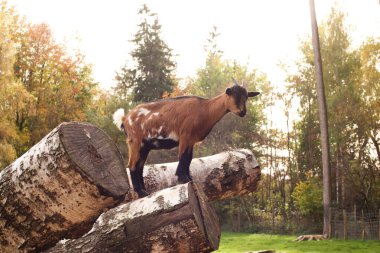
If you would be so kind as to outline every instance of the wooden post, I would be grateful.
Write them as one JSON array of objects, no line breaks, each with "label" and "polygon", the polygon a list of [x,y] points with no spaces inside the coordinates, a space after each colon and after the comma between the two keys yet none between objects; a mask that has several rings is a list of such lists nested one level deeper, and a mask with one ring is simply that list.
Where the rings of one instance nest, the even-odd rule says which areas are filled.
[{"label": "wooden post", "polygon": [[[234,196],[247,194],[256,190],[260,180],[261,172],[259,165],[251,150],[242,149],[239,150],[224,152],[211,156],[193,159],[190,168],[190,173],[194,182],[200,182],[206,195],[210,201],[226,199]],[[147,191],[151,193],[174,185],[178,184],[178,180],[175,174],[178,165],[177,161],[173,163],[146,165],[144,168],[144,180]]]},{"label": "wooden post", "polygon": [[72,122],[74,123],[63,123],[53,130],[38,143],[0,173],[0,252],[20,252],[39,251],[53,245],[62,238],[77,237],[89,230],[95,219],[102,213],[104,209],[112,206],[121,201],[129,190],[129,184],[122,156],[113,141],[101,130],[91,125]]},{"label": "wooden post", "polygon": [[329,222],[328,237],[330,240],[332,237],[332,209],[330,206],[329,211],[329,218],[330,216]]},{"label": "wooden post", "polygon": [[356,204],[354,204],[354,233],[353,231],[354,235],[353,237],[356,239],[357,237],[357,217]]},{"label": "wooden post", "polygon": [[344,240],[347,240],[347,216],[346,211],[347,210],[343,209],[343,236]]},{"label": "wooden post", "polygon": [[379,208],[378,222],[378,238],[380,241],[380,210]]},{"label": "wooden post", "polygon": [[364,212],[362,208],[362,219],[361,217],[362,223],[362,240],[366,239],[365,238],[365,229],[366,225],[365,227]]},{"label": "wooden post", "polygon": [[241,232],[241,208],[239,204],[237,205],[239,205],[237,209],[237,225],[238,223],[237,227],[237,231],[240,232]]},{"label": "wooden post", "polygon": [[102,214],[97,220],[90,231],[82,237],[78,239],[60,241],[57,245],[45,252],[64,253],[101,252],[169,252],[167,253],[184,252],[188,253],[195,252],[210,252],[218,248],[220,234],[220,230],[217,216],[208,203],[207,198],[199,185],[191,183],[176,186],[162,190],[143,198],[121,205]]}]

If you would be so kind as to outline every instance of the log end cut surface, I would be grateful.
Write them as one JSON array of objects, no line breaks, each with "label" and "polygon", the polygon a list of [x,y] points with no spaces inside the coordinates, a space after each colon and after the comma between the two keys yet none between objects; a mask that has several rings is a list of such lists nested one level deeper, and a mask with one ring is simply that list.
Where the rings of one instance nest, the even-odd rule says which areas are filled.
[{"label": "log end cut surface", "polygon": [[129,186],[127,174],[124,168],[124,162],[120,152],[110,137],[101,130],[89,124],[74,122],[70,122],[68,123],[63,123],[59,129],[60,138],[66,151],[72,160],[79,168],[82,173],[92,182],[99,187],[103,194],[115,197],[123,197],[129,190]]},{"label": "log end cut surface", "polygon": [[208,243],[213,250],[217,250],[219,246],[220,239],[221,233],[218,216],[208,203],[208,199],[202,189],[202,185],[199,183],[195,183],[193,182],[189,188],[189,201],[191,204],[196,222],[198,223],[198,226],[201,230]]}]

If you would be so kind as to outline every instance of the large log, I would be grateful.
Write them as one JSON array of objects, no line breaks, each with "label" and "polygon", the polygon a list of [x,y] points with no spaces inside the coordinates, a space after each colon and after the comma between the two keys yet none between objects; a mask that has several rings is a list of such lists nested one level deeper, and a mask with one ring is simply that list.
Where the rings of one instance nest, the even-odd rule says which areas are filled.
[{"label": "large log", "polygon": [[28,151],[0,173],[0,252],[28,252],[39,251],[53,245],[62,238],[78,237],[88,231],[92,224],[105,208],[112,207],[123,199],[124,195],[129,191],[129,183],[122,156],[114,143],[103,131],[89,124],[71,122],[61,124]]},{"label": "large log", "polygon": [[219,244],[220,234],[220,230],[217,217],[215,213],[210,207],[200,186],[191,183],[176,186],[159,191],[144,198],[123,204],[104,213],[99,217],[89,232],[79,239],[62,240],[54,247],[46,251],[52,253],[106,252],[171,252],[175,253],[180,252],[209,252],[217,249]]},{"label": "large log", "polygon": [[[206,195],[210,201],[224,199],[239,195],[243,195],[256,190],[260,179],[261,171],[258,163],[252,152],[246,149],[238,150],[220,153],[215,155],[206,157],[193,159],[190,168],[190,173],[194,182],[200,182]],[[148,192],[154,192],[178,184],[178,179],[175,174],[178,163],[173,163],[146,165],[144,168],[144,181]]]}]

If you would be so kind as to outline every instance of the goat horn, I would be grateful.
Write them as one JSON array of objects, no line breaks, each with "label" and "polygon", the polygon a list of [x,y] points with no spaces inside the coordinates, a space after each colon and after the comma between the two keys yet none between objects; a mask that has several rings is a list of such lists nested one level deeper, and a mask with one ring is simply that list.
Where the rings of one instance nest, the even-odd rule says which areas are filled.
[{"label": "goat horn", "polygon": [[242,86],[247,89],[248,87],[247,88],[247,83],[244,81],[242,81]]},{"label": "goat horn", "polygon": [[235,85],[239,85],[236,80],[232,77],[231,77]]}]

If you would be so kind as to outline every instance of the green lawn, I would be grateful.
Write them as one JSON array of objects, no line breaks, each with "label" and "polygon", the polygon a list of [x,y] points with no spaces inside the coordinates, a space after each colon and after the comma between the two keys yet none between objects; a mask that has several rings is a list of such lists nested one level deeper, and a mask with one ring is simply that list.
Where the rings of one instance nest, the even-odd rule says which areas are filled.
[{"label": "green lawn", "polygon": [[218,252],[222,253],[244,252],[262,250],[268,249],[275,250],[282,253],[301,253],[305,252],[316,253],[325,253],[329,252],[344,253],[356,252],[361,253],[380,253],[380,242],[377,240],[366,241],[354,240],[338,240],[314,241],[294,242],[295,236],[274,235],[264,234],[234,233],[230,232],[222,232],[221,240]]}]

